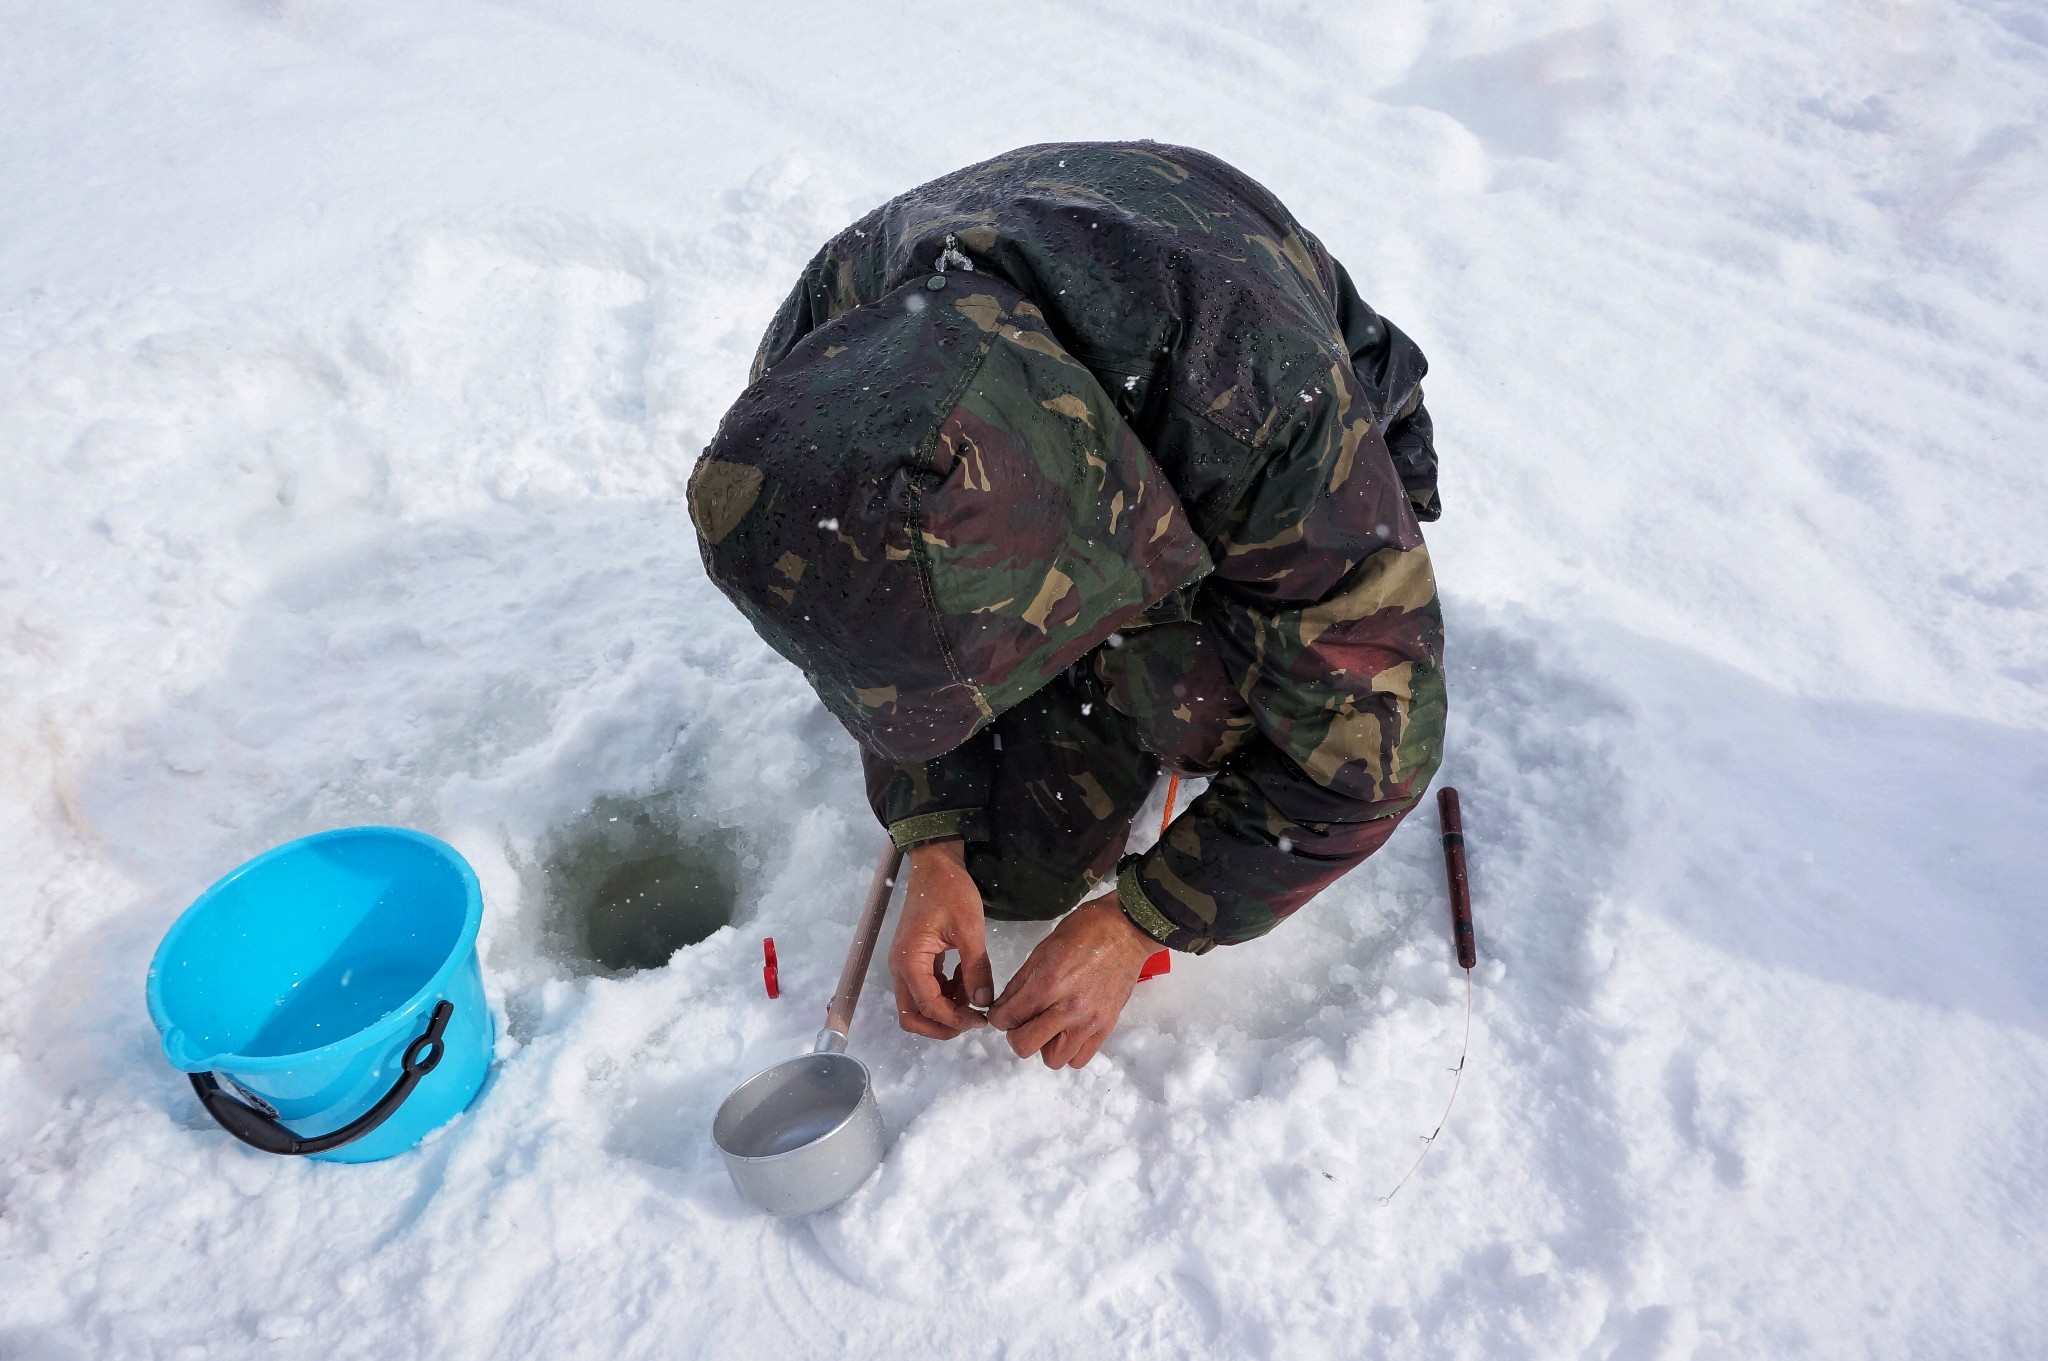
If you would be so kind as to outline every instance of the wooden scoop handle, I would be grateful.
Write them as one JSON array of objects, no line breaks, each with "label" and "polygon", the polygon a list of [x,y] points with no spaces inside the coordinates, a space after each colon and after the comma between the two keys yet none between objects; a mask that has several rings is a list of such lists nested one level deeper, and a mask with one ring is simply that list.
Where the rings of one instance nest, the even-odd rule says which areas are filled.
[{"label": "wooden scoop handle", "polygon": [[881,926],[905,855],[889,838],[879,860],[858,921],[850,950],[836,990],[827,1011],[825,1029],[843,1038],[848,1032],[878,940]]}]

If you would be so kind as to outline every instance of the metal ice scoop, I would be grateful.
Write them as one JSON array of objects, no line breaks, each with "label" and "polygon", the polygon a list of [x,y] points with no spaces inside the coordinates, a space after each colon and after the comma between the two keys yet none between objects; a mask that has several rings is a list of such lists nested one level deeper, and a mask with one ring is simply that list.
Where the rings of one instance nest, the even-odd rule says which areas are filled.
[{"label": "metal ice scoop", "polygon": [[885,1149],[884,1130],[866,1067],[845,1052],[848,1031],[904,854],[890,841],[879,860],[839,983],[811,1054],[779,1063],[741,1083],[720,1106],[711,1130],[740,1198],[761,1210],[780,1216],[807,1215],[836,1205],[859,1187],[881,1162]]}]

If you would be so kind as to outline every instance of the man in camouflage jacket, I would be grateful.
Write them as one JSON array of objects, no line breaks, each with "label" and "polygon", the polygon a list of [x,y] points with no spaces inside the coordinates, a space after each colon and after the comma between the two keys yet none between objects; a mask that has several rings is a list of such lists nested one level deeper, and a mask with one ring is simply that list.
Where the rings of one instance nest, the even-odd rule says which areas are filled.
[{"label": "man in camouflage jacket", "polygon": [[[1445,711],[1440,609],[1419,521],[1436,519],[1435,460],[1418,348],[1361,300],[1344,270],[1268,191],[1211,155],[1152,143],[1026,147],[894,198],[831,240],[811,261],[761,342],[752,377],[692,474],[688,498],[708,572],[862,744],[871,803],[913,866],[891,962],[903,1027],[942,1039],[991,1021],[1052,1067],[1086,1064],[1116,1022],[1144,958],[1161,945],[1196,954],[1261,935],[1379,847],[1423,793],[1439,762]],[[1149,852],[1123,855],[1131,820],[1162,768],[1211,780]],[[983,943],[984,921],[1064,915],[997,998]]]}]

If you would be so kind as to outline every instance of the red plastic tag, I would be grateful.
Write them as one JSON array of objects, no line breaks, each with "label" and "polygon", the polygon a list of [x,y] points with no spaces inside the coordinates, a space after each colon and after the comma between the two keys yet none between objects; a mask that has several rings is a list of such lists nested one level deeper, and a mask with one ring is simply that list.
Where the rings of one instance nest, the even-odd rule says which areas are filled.
[{"label": "red plastic tag", "polygon": [[1161,949],[1149,957],[1141,968],[1138,981],[1144,981],[1171,972],[1171,950]]},{"label": "red plastic tag", "polygon": [[764,942],[764,960],[763,977],[767,995],[771,1000],[779,998],[779,969],[776,948],[772,937],[765,937]]}]

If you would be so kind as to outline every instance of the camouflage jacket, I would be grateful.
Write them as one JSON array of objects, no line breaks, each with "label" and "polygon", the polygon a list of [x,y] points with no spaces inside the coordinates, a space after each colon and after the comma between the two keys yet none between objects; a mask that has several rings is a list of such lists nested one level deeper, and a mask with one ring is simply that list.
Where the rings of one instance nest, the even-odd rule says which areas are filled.
[{"label": "camouflage jacket", "polygon": [[708,571],[769,643],[798,666],[883,772],[883,815],[900,842],[974,833],[988,783],[988,744],[968,741],[996,715],[1076,663],[1087,667],[1170,767],[1214,776],[1151,852],[1126,859],[1117,886],[1131,920],[1169,946],[1197,951],[1261,934],[1378,846],[1425,789],[1439,762],[1445,709],[1440,608],[1418,521],[1436,518],[1435,460],[1418,348],[1362,301],[1342,268],[1269,192],[1206,153],[1149,143],[1027,147],[893,198],[834,238],[810,262],[761,343],[752,378],[691,475],[689,501]]}]

